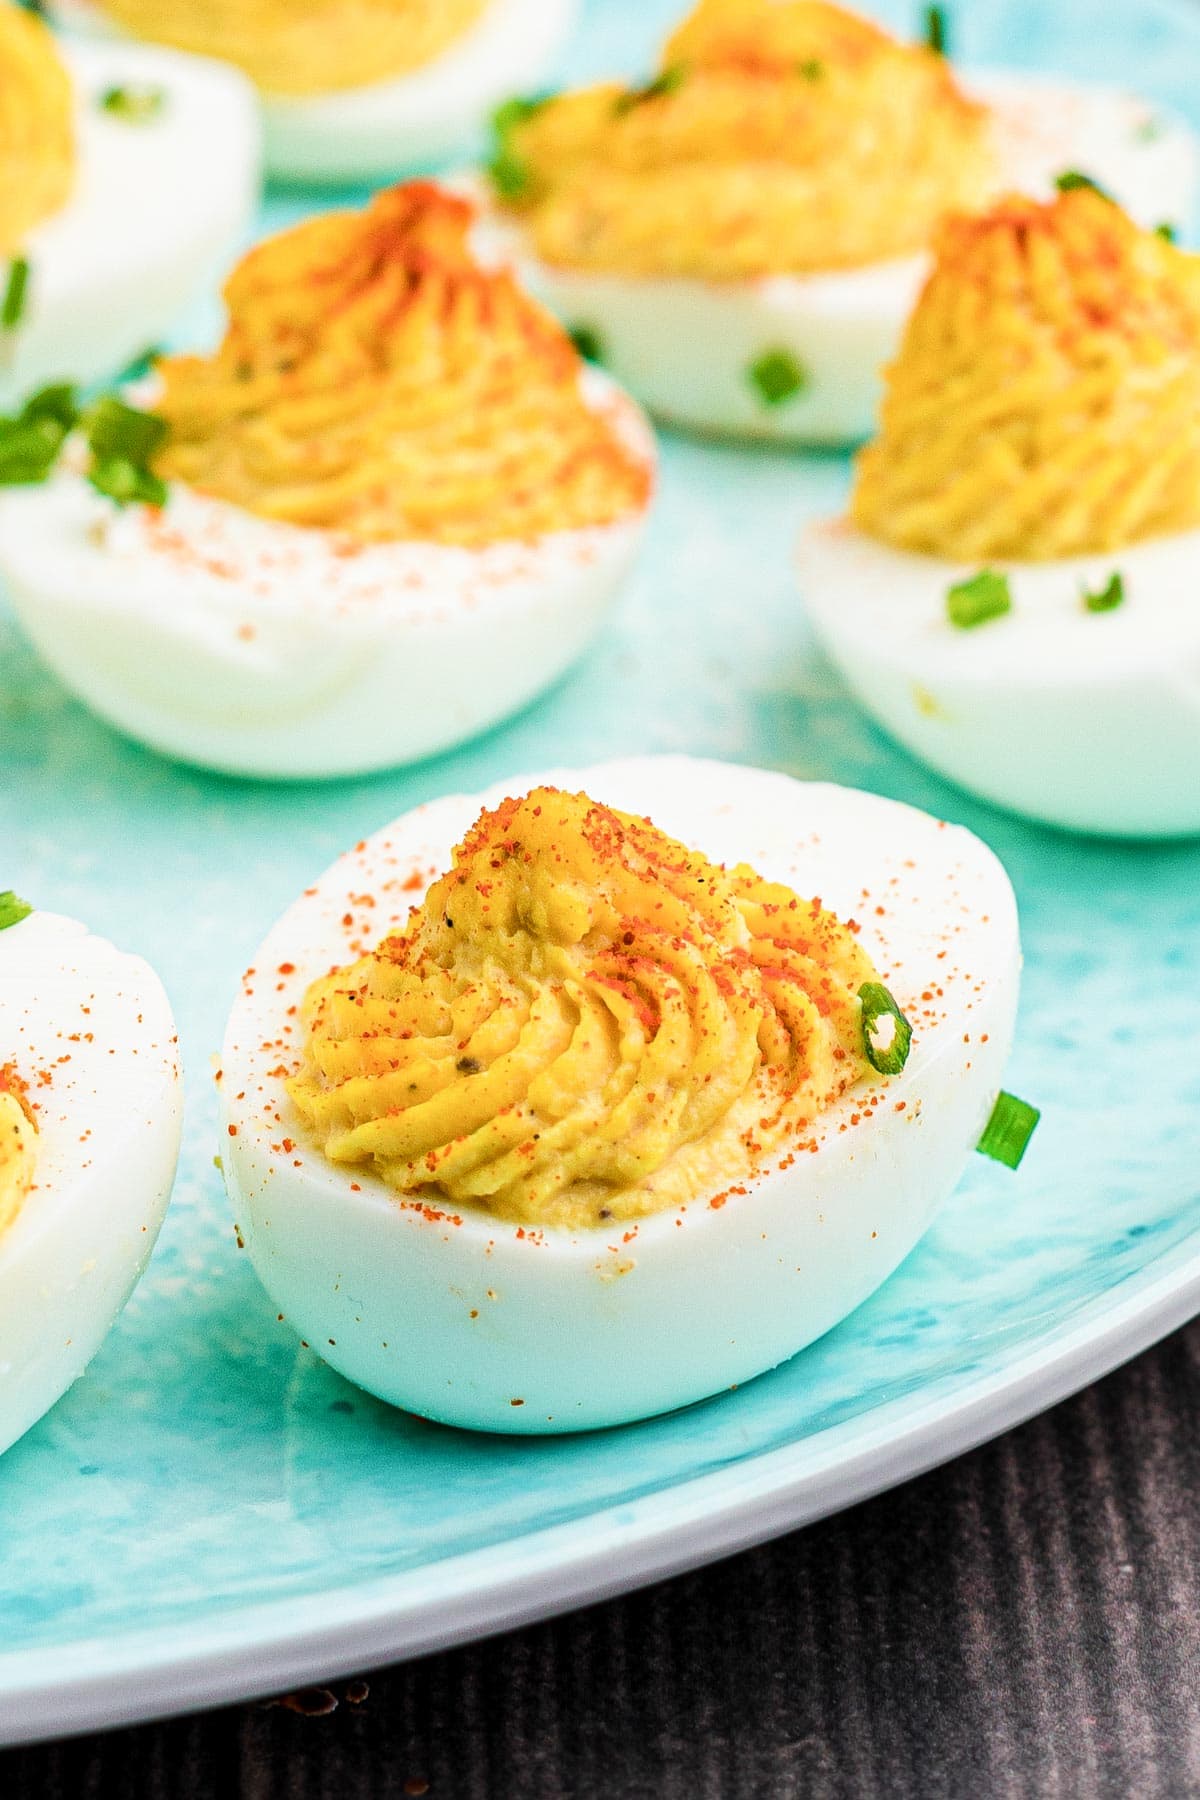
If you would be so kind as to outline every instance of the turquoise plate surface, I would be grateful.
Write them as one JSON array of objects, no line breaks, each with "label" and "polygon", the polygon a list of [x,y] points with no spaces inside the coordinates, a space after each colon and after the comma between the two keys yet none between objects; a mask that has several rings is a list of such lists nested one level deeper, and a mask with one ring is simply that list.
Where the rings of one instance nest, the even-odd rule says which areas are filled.
[{"label": "turquoise plate surface", "polygon": [[[1130,846],[1058,836],[973,802],[905,757],[863,720],[811,646],[793,585],[789,553],[804,517],[838,508],[847,484],[847,460],[666,439],[662,497],[647,555],[609,630],[584,663],[540,703],[489,737],[409,772],[333,787],[277,788],[208,777],[145,754],[90,718],[45,673],[0,611],[0,874],[43,906],[77,916],[157,966],[176,1006],[190,1079],[186,1148],[171,1214],[146,1279],[86,1377],[0,1465],[0,1741],[50,1735],[258,1693],[485,1633],[698,1563],[861,1498],[980,1441],[1087,1381],[1200,1310],[1200,1208],[1196,1148],[1200,1063],[1192,1052],[1200,977],[1200,845]],[[389,1411],[331,1373],[280,1324],[236,1245],[214,1159],[214,1099],[208,1069],[240,971],[276,914],[343,848],[423,798],[482,787],[512,771],[655,751],[689,751],[872,788],[972,826],[1007,862],[1022,909],[1028,969],[1011,1087],[1041,1104],[1045,1118],[1019,1176],[977,1160],[933,1231],[881,1292],[817,1346],[738,1392],[639,1427],[538,1443],[463,1435]],[[1200,120],[1194,88],[1200,21],[1185,5],[1063,6],[978,0],[962,17],[958,47],[971,61],[1020,63],[1128,83]],[[643,70],[676,0],[592,0],[567,74]],[[273,198],[264,226],[305,210],[300,195]]]}]

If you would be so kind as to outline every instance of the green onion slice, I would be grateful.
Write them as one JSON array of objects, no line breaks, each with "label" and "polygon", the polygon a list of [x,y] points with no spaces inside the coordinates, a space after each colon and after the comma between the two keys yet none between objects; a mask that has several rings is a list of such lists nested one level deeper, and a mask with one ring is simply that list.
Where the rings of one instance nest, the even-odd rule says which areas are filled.
[{"label": "green onion slice", "polygon": [[3,297],[0,301],[0,330],[13,331],[24,316],[30,270],[29,261],[22,256],[10,261]]},{"label": "green onion slice", "polygon": [[1011,593],[1007,576],[985,568],[968,579],[951,586],[947,594],[947,615],[951,624],[959,629],[971,629],[1009,612],[1012,607]]},{"label": "green onion slice", "polygon": [[64,437],[78,423],[79,410],[76,386],[68,383],[57,383],[40,388],[23,403],[20,417],[23,423],[49,422],[57,426]]},{"label": "green onion slice", "polygon": [[1018,1167],[1041,1117],[1039,1109],[1002,1089],[977,1147],[979,1152],[1014,1170]]},{"label": "green onion slice", "polygon": [[747,370],[748,377],[763,403],[773,407],[783,404],[803,391],[809,384],[808,373],[801,362],[786,348],[773,348],[763,352]]},{"label": "green onion slice", "polygon": [[886,987],[878,983],[864,983],[859,990],[865,1055],[870,1065],[883,1075],[899,1074],[907,1062],[913,1034],[911,1025]]},{"label": "green onion slice", "polygon": [[631,89],[618,97],[614,104],[614,111],[617,116],[621,116],[650,101],[669,95],[680,88],[687,76],[687,66],[681,63],[664,69],[657,77],[641,87]]},{"label": "green onion slice", "polygon": [[522,198],[529,193],[532,183],[531,171],[528,164],[506,147],[501,147],[487,165],[487,173],[498,196],[504,200],[514,200]]},{"label": "green onion slice", "polygon": [[944,57],[948,55],[949,34],[946,8],[940,5],[927,5],[924,12],[924,32],[926,44],[934,53]]},{"label": "green onion slice", "polygon": [[119,458],[143,467],[165,442],[169,432],[167,422],[157,415],[134,408],[112,394],[102,396],[86,413],[83,421],[89,445],[97,459]]},{"label": "green onion slice", "polygon": [[601,363],[603,359],[603,344],[600,335],[593,327],[586,325],[578,325],[571,328],[568,333],[572,343],[581,357],[593,363]]},{"label": "green onion slice", "polygon": [[1123,578],[1119,571],[1114,571],[1103,588],[1096,591],[1084,591],[1082,598],[1085,610],[1092,613],[1100,613],[1114,610],[1123,603],[1125,596]]},{"label": "green onion slice", "polygon": [[1112,194],[1087,174],[1077,170],[1068,170],[1059,174],[1055,179],[1055,186],[1060,193],[1084,189],[1091,190],[1104,199],[1114,203]]},{"label": "green onion slice", "polygon": [[1155,235],[1168,243],[1173,244],[1177,243],[1178,233],[1174,224],[1165,221],[1158,224],[1155,228]]},{"label": "green onion slice", "polygon": [[101,95],[99,103],[102,110],[126,123],[138,125],[150,122],[162,112],[166,101],[165,91],[160,87],[134,86],[111,86]]},{"label": "green onion slice", "polygon": [[537,114],[556,96],[552,93],[547,92],[541,94],[511,97],[496,108],[492,115],[491,124],[496,137],[503,140],[514,127],[518,126]]},{"label": "green onion slice", "polygon": [[138,503],[161,507],[167,503],[167,484],[147,468],[119,455],[96,457],[88,474],[88,480],[95,490],[121,506]]},{"label": "green onion slice", "polygon": [[12,890],[0,892],[0,930],[6,929],[19,923],[32,914],[34,907],[18,897]]}]

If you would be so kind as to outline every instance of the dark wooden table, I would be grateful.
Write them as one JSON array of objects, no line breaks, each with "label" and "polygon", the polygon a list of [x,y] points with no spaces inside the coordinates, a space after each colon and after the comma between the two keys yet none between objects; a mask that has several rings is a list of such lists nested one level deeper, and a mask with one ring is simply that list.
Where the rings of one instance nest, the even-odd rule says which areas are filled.
[{"label": "dark wooden table", "polygon": [[873,1800],[1095,1795],[1140,1800],[1200,1794],[1200,1322],[1053,1412],[934,1473],[826,1522],[692,1576],[536,1628],[283,1701],[0,1755],[0,1795],[5,1800],[378,1800],[424,1795],[440,1800]]}]

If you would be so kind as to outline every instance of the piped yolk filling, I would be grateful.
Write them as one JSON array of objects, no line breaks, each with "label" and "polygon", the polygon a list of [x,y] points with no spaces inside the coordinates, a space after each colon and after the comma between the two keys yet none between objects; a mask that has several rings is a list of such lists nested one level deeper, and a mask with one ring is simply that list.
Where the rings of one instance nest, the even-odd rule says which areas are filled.
[{"label": "piped yolk filling", "polygon": [[34,1183],[38,1134],[33,1115],[25,1097],[24,1084],[10,1064],[0,1067],[0,1235],[13,1223]]},{"label": "piped yolk filling", "polygon": [[653,476],[644,455],[631,450],[608,412],[587,402],[581,384],[582,360],[560,326],[519,288],[510,270],[481,267],[468,246],[473,208],[430,183],[415,182],[378,194],[364,212],[336,212],[314,218],[262,244],[244,259],[226,285],[229,327],[215,356],[172,356],[158,365],[165,385],[157,409],[170,425],[170,440],[157,472],[268,518],[330,530],[357,544],[405,539],[471,547],[614,522],[646,506]]},{"label": "piped yolk filling", "polygon": [[636,817],[577,795],[543,787],[483,813],[402,933],[312,985],[304,1004],[306,1049],[288,1091],[308,1131],[333,1163],[371,1169],[401,1194],[433,1194],[528,1225],[580,1227],[633,1219],[721,1192],[761,1169],[779,1145],[799,1143],[819,1114],[867,1072],[859,988],[876,975],[849,924],[744,865],[725,869]]},{"label": "piped yolk filling", "polygon": [[72,87],[49,30],[38,17],[0,0],[0,257],[9,257],[20,250],[29,231],[65,204],[73,184],[75,160]]},{"label": "piped yolk filling", "polygon": [[1116,548],[1148,537],[1200,527],[1200,258],[1141,228],[1099,192],[1079,186],[1046,203],[1010,196],[981,217],[954,219],[940,233],[934,267],[888,377],[880,434],[860,458],[850,512],[860,528],[899,547],[958,560],[1047,559]]},{"label": "piped yolk filling", "polygon": [[483,15],[489,0],[202,0],[103,0],[104,11],[137,37],[236,63],[262,90],[282,95],[303,96],[340,91],[383,81],[417,70],[452,46]]},{"label": "piped yolk filling", "polygon": [[504,133],[500,191],[521,214],[539,256],[551,264],[620,273],[721,279],[858,266],[920,251],[947,212],[981,203],[992,184],[992,156],[987,113],[962,95],[944,58],[920,46],[903,45],[869,22],[821,0],[704,0],[666,45],[659,77],[640,91],[607,84],[564,95],[535,108]]}]

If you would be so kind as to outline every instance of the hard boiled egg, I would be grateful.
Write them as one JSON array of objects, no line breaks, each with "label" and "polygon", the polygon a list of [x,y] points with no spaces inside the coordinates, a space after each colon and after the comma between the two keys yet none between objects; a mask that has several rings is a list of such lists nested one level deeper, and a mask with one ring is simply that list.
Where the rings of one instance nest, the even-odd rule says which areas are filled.
[{"label": "hard boiled egg", "polygon": [[[159,403],[178,424],[179,450],[168,447],[161,466],[172,475],[165,507],[114,507],[68,462],[44,485],[0,490],[0,571],[23,626],[59,676],[106,720],[165,753],[236,774],[306,778],[357,774],[427,756],[476,733],[528,702],[580,655],[610,605],[640,542],[654,482],[654,437],[637,409],[606,376],[586,368],[555,323],[500,270],[484,271],[465,244],[471,209],[427,183],[380,195],[366,214],[330,214],[258,249],[231,281],[231,332],[217,358],[168,362]],[[337,282],[308,282],[306,257],[335,257]],[[276,297],[277,265],[295,286]]]},{"label": "hard boiled egg", "polygon": [[[991,1115],[1012,1038],[1020,958],[1011,886],[995,857],[971,834],[879,797],[757,770],[678,758],[647,758],[503,783],[482,796],[451,796],[415,810],[345,855],[286,912],[256,954],[229,1022],[221,1061],[222,1163],[241,1234],[274,1305],[322,1358],[379,1397],[428,1417],[476,1429],[537,1434],[611,1425],[691,1403],[771,1368],[829,1329],[883,1282],[921,1236],[958,1179]],[[302,1062],[304,997],[311,984],[398,931],[481,811],[545,785],[629,812],[730,868],[741,862],[839,915],[914,1027],[903,1072],[855,1081],[749,1180],[737,1179],[742,1165],[711,1167],[693,1192],[643,1216],[539,1226],[482,1203],[450,1203],[437,1187],[400,1194],[365,1165],[330,1161],[310,1135],[287,1084]],[[571,936],[572,901],[541,919],[557,942]],[[329,1050],[343,1076],[352,1073],[349,1047]],[[588,829],[602,850],[607,824],[599,816]],[[475,1077],[479,1060],[468,1055],[458,1067]]]},{"label": "hard boiled egg", "polygon": [[705,0],[668,41],[659,75],[641,90],[604,85],[511,114],[492,171],[504,231],[530,283],[573,328],[587,332],[604,364],[656,417],[699,430],[834,445],[868,436],[878,409],[881,367],[893,354],[929,266],[928,243],[940,215],[976,207],[1008,188],[1046,195],[1062,172],[1085,171],[1147,223],[1186,226],[1192,217],[1198,165],[1196,139],[1183,122],[1123,92],[1036,76],[954,73],[924,49],[898,44],[866,20],[815,0]]},{"label": "hard boiled egg", "polygon": [[815,634],[863,704],[907,747],[964,788],[1041,821],[1082,831],[1141,837],[1200,832],[1200,620],[1191,599],[1200,575],[1200,259],[1135,226],[1116,206],[1085,188],[1045,205],[1017,198],[945,229],[937,263],[890,376],[880,439],[862,454],[848,517],[814,523],[801,540],[798,572]]},{"label": "hard boiled egg", "polygon": [[[181,1130],[181,1080],[174,1024],[166,995],[151,968],[68,919],[38,911],[24,917],[12,894],[0,895],[0,1452],[22,1435],[58,1400],[99,1349],[149,1259],[173,1183]],[[5,1156],[4,1145],[20,1147],[21,1157]]]},{"label": "hard boiled egg", "polygon": [[[180,313],[219,269],[249,225],[258,194],[260,135],[253,92],[236,70],[135,44],[65,43],[58,46],[74,92],[74,160],[70,183],[62,203],[8,250],[7,266],[0,266],[0,286],[12,292],[16,264],[26,265],[8,327],[0,335],[0,407],[8,408],[30,391],[53,380],[95,381],[111,376],[163,337]],[[0,183],[14,178],[0,160]],[[0,105],[6,75],[0,70]]]},{"label": "hard boiled egg", "polygon": [[[382,55],[378,22],[363,8],[357,21],[339,18],[336,7],[328,12],[329,49],[324,66],[327,79],[346,50],[344,36],[351,23],[375,36],[376,49],[368,80],[346,85],[340,81],[302,92],[276,92],[279,52],[272,53],[270,33],[292,22],[267,19],[254,39],[255,57],[241,61],[260,82],[268,165],[275,174],[324,183],[391,178],[408,171],[433,168],[476,141],[496,105],[514,91],[536,88],[549,72],[577,17],[577,0],[485,0],[485,4],[464,6],[465,26],[428,60],[394,75],[379,74]],[[120,20],[140,36],[239,60],[238,49],[250,34],[250,6],[226,26],[196,18],[196,9],[136,3],[101,7],[84,0],[59,0],[52,12],[66,24],[92,31],[110,29]],[[403,8],[393,6],[399,28]]]}]

